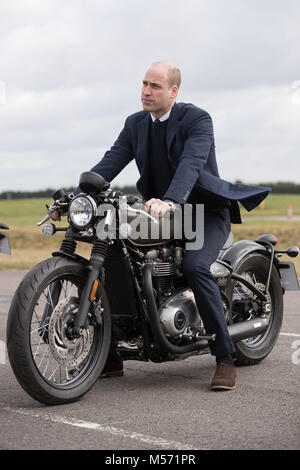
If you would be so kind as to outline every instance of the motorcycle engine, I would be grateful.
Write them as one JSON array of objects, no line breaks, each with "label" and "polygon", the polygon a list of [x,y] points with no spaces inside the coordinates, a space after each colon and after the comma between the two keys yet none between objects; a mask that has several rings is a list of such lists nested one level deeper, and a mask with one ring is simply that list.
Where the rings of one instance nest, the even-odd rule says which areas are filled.
[{"label": "motorcycle engine", "polygon": [[152,263],[153,287],[158,294],[164,296],[169,296],[172,292],[174,288],[174,278],[181,276],[182,263],[183,257],[183,251],[181,247],[162,247],[158,249],[147,250],[145,254],[145,260]]},{"label": "motorcycle engine", "polygon": [[190,336],[192,332],[196,329],[202,328],[202,325],[199,313],[195,302],[194,295],[190,289],[186,288],[173,295],[160,306],[159,313],[161,322],[166,335],[172,338],[179,337]]},{"label": "motorcycle engine", "polygon": [[159,313],[162,325],[165,332],[166,336],[173,338],[180,337],[190,337],[193,331],[202,327],[202,323],[200,317],[195,301],[194,296],[190,288],[183,287],[178,291],[174,292],[174,278],[182,276],[182,267],[183,253],[181,247],[174,246],[148,250],[145,254],[145,259],[152,264],[152,275],[153,287],[159,299]]}]

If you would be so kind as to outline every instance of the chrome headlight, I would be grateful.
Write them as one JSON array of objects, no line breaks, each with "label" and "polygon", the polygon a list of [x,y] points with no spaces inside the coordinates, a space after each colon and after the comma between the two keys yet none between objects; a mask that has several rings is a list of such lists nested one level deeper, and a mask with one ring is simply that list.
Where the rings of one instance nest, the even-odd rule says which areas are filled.
[{"label": "chrome headlight", "polygon": [[86,228],[92,221],[96,214],[97,207],[95,202],[93,198],[89,196],[80,196],[74,198],[70,205],[69,210],[69,214],[68,212],[70,222],[76,227],[80,229]]}]

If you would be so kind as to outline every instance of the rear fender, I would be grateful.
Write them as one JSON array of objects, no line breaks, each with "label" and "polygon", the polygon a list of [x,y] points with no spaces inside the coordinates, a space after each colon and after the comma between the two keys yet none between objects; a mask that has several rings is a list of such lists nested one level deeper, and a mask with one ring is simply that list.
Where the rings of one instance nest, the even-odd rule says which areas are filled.
[{"label": "rear fender", "polygon": [[242,240],[235,243],[229,248],[223,252],[222,252],[218,259],[219,259],[230,264],[234,271],[241,260],[249,253],[253,252],[268,253],[265,247],[251,240]]},{"label": "rear fender", "polygon": [[[265,253],[270,259],[270,255],[267,250],[265,246],[250,240],[243,240],[238,242],[237,242],[231,247],[224,251],[222,251],[218,259],[219,259],[231,265],[233,272],[242,259],[249,253],[256,252]],[[275,255],[273,264],[277,271],[280,278],[281,285],[284,293],[287,290],[295,291],[300,289],[299,283],[295,269],[294,263],[290,262],[279,262]]]}]

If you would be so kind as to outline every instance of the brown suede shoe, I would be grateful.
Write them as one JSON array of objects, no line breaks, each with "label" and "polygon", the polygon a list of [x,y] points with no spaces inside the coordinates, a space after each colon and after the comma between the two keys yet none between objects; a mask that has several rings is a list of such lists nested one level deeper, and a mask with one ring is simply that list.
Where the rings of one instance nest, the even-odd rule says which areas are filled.
[{"label": "brown suede shoe", "polygon": [[124,375],[123,365],[123,361],[119,360],[108,359],[101,374],[99,378],[114,377],[120,377]]},{"label": "brown suede shoe", "polygon": [[226,390],[231,390],[236,388],[236,367],[227,363],[221,363],[217,364],[216,371],[213,379],[211,385],[211,390],[217,391]]}]

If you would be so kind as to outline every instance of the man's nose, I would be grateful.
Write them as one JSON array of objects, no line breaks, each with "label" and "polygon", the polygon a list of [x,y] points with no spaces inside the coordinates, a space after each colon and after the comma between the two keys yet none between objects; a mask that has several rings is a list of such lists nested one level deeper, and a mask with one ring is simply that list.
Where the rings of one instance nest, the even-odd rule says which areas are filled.
[{"label": "man's nose", "polygon": [[151,93],[151,88],[148,84],[147,86],[144,86],[143,89],[143,93],[146,95],[150,95]]}]

